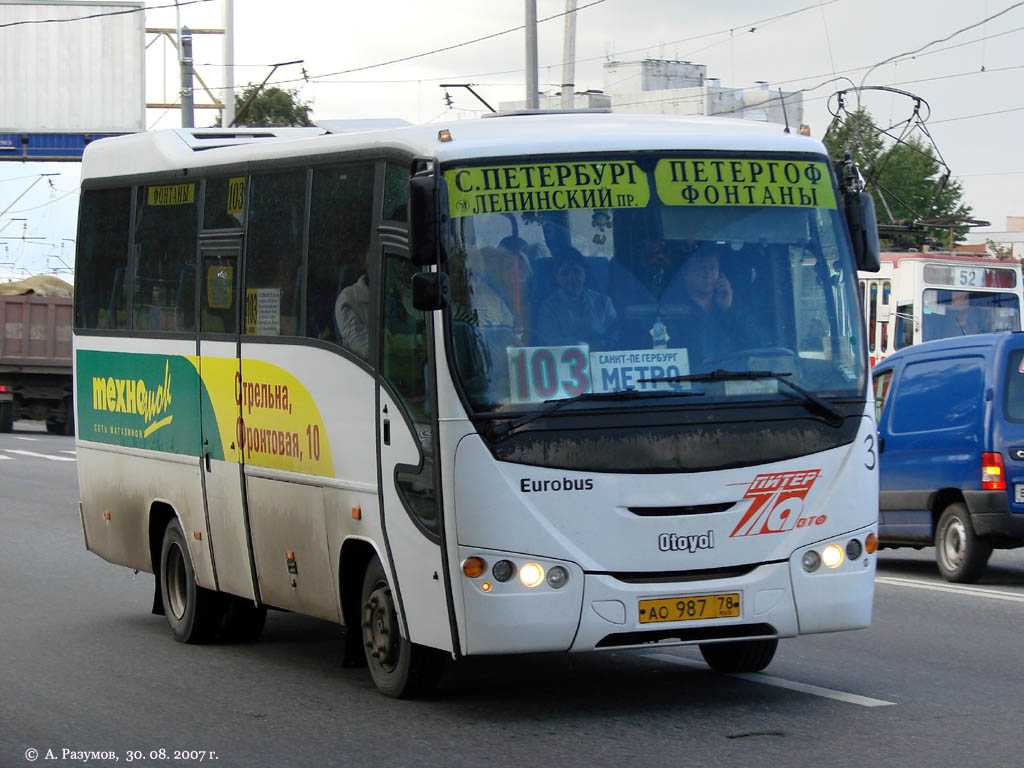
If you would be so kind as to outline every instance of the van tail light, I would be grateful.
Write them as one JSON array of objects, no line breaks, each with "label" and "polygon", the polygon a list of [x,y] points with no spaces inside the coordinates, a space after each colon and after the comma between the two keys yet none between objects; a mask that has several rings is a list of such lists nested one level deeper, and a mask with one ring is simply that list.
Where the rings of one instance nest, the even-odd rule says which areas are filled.
[{"label": "van tail light", "polygon": [[981,479],[981,486],[983,490],[1006,490],[1006,485],[1003,458],[1001,453],[993,452],[984,452],[982,456]]}]

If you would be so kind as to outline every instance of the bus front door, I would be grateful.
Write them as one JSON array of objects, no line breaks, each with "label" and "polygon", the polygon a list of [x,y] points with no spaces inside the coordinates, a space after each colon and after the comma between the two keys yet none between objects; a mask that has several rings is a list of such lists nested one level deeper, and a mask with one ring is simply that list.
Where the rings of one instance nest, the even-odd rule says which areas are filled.
[{"label": "bus front door", "polygon": [[404,621],[405,636],[414,642],[449,651],[453,649],[453,632],[450,624],[442,540],[442,507],[438,484],[436,415],[432,404],[434,357],[430,350],[425,314],[411,307],[411,277],[418,270],[404,254],[384,249],[381,344],[383,381],[378,392],[378,437],[383,528],[391,567],[389,579],[397,583],[399,611]]},{"label": "bus front door", "polygon": [[202,459],[205,499],[217,587],[222,591],[250,599],[256,599],[254,576],[249,543],[250,534],[245,507],[242,472],[244,459],[237,426],[240,422],[241,410],[236,391],[240,373],[239,348],[240,298],[239,283],[240,243],[235,241],[201,244],[201,270],[199,368],[205,391],[201,399]]}]

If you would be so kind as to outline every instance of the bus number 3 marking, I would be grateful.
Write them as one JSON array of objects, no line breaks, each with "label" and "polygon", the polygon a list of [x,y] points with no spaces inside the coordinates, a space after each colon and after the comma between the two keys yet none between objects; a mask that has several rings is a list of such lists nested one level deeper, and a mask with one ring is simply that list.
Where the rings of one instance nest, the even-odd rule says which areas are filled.
[{"label": "bus number 3 marking", "polygon": [[867,451],[870,456],[870,463],[865,461],[865,467],[870,470],[874,470],[876,466],[877,460],[875,450],[875,435],[869,434],[865,437],[864,442],[867,448]]}]

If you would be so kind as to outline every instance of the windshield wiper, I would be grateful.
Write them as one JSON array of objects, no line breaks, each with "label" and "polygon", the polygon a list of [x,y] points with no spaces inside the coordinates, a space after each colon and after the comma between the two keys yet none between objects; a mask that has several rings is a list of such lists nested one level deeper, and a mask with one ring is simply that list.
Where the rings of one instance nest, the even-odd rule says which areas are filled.
[{"label": "windshield wiper", "polygon": [[585,392],[571,398],[557,399],[544,401],[547,406],[536,412],[514,420],[497,424],[492,423],[484,432],[485,436],[492,442],[498,442],[505,439],[513,434],[524,425],[550,414],[572,403],[587,401],[627,400],[631,399],[676,396],[703,396],[705,392],[688,390],[678,391],[669,391],[661,390],[649,392],[642,392],[632,389],[618,391],[593,393]]},{"label": "windshield wiper", "polygon": [[841,425],[844,419],[844,415],[824,400],[785,377],[792,376],[790,372],[782,373],[767,370],[757,371],[730,371],[719,369],[708,373],[671,376],[636,380],[639,383],[684,382],[713,382],[717,381],[773,379],[791,389],[802,397],[802,401],[809,411],[824,417],[828,424],[835,427]]}]

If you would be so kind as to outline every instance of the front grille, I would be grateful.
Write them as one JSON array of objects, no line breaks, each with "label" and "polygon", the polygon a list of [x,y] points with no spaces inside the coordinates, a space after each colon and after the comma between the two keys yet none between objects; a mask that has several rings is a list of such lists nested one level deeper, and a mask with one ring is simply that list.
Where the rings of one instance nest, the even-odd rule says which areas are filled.
[{"label": "front grille", "polygon": [[677,516],[718,513],[726,511],[735,506],[735,502],[725,502],[712,504],[681,506],[643,507],[628,507],[629,511],[638,516],[646,517]]},{"label": "front grille", "polygon": [[745,564],[747,565],[669,572],[615,572],[595,573],[591,575],[606,575],[628,584],[660,584],[734,578],[747,575],[766,563]]},{"label": "front grille", "polygon": [[758,637],[777,637],[777,632],[774,627],[766,623],[734,625],[693,628],[682,628],[614,633],[606,636],[596,644],[596,648],[603,648],[651,644],[666,640],[675,640],[685,643],[692,643],[716,640],[744,639]]}]

